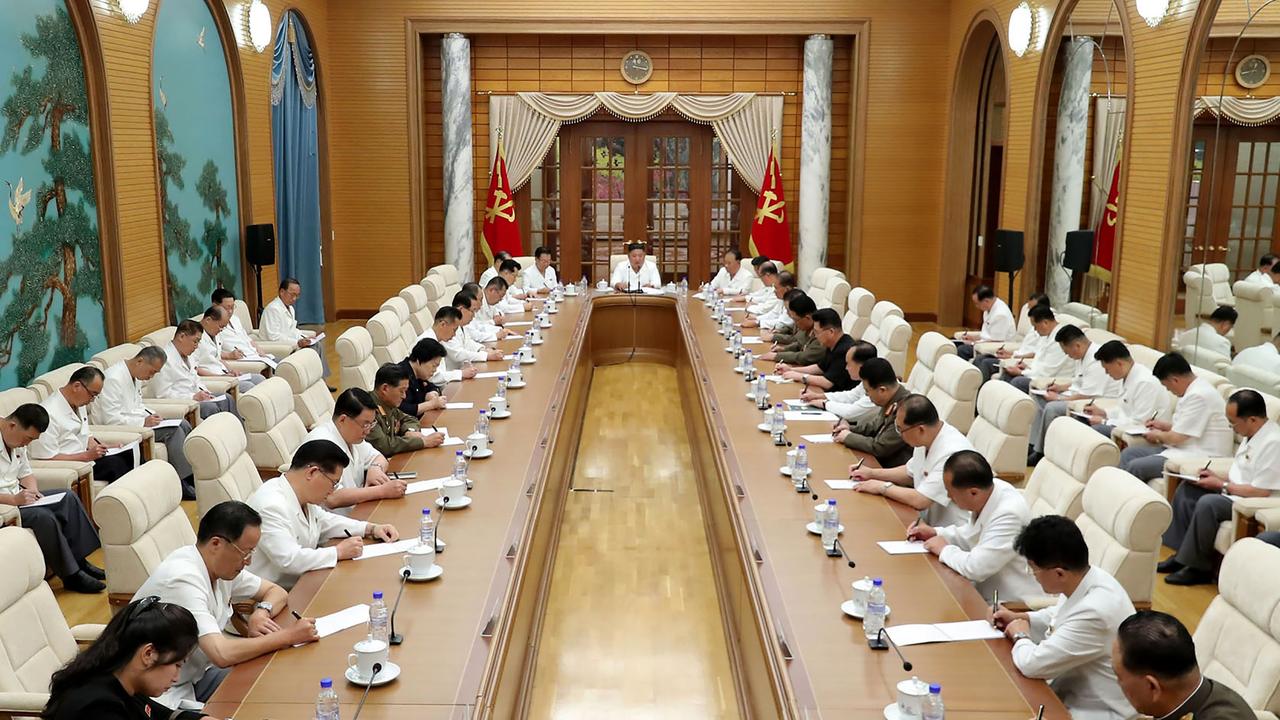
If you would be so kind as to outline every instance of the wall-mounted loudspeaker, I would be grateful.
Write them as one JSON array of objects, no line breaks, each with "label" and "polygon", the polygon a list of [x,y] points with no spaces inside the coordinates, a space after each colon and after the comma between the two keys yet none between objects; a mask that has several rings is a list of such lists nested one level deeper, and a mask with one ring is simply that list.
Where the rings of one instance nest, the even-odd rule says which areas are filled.
[{"label": "wall-mounted loudspeaker", "polygon": [[1025,262],[1023,245],[1024,241],[1024,235],[1022,231],[999,229],[996,233],[996,242],[994,262],[996,272],[1013,273],[1021,271]]},{"label": "wall-mounted loudspeaker", "polygon": [[246,257],[250,265],[261,267],[273,266],[276,261],[275,234],[273,224],[266,224],[246,225],[244,237]]}]

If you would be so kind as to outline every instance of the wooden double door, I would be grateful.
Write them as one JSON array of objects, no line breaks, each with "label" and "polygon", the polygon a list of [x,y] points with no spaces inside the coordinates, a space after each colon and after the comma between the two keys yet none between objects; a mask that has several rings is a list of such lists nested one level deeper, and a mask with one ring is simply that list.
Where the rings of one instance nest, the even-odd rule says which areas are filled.
[{"label": "wooden double door", "polygon": [[1231,269],[1233,282],[1255,270],[1260,255],[1280,251],[1280,223],[1276,220],[1280,205],[1280,125],[1271,124],[1254,127],[1244,127],[1222,122],[1216,141],[1214,122],[1197,123],[1193,130],[1191,174],[1185,226],[1182,268],[1199,263],[1224,263]]}]

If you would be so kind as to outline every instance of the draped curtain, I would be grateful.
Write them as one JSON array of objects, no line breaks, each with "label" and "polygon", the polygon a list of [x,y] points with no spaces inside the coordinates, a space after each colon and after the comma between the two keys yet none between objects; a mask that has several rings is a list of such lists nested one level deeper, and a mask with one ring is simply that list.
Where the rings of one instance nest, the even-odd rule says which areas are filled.
[{"label": "draped curtain", "polygon": [[518,93],[512,96],[490,95],[490,168],[497,150],[499,132],[505,150],[508,175],[513,191],[525,185],[550,148],[562,125],[587,119],[601,107],[621,119],[637,122],[651,119],[670,107],[692,122],[710,125],[721,142],[732,165],[749,188],[758,193],[765,171],[774,133],[781,129],[783,98],[776,96],[763,97],[750,93],[733,93],[725,95],[683,95],[672,92],[648,94],[599,93],[589,94]]},{"label": "draped curtain", "polygon": [[1126,99],[1113,97],[1097,97],[1095,101],[1095,110],[1093,152],[1093,178],[1090,195],[1090,221],[1087,227],[1097,229],[1108,199],[1116,165],[1120,160],[1120,153],[1126,114]]},{"label": "draped curtain", "polygon": [[294,308],[300,323],[323,323],[325,319],[322,283],[317,111],[316,104],[318,90],[314,58],[305,29],[294,10],[285,13],[276,33],[271,78],[272,127],[275,191],[276,228],[279,247],[280,276],[298,278],[304,292]]},{"label": "draped curtain", "polygon": [[1252,98],[1221,96],[1203,96],[1196,99],[1194,107],[1194,115],[1198,116],[1205,112],[1219,116],[1233,123],[1244,126],[1256,126],[1271,122],[1280,116],[1280,97]]}]

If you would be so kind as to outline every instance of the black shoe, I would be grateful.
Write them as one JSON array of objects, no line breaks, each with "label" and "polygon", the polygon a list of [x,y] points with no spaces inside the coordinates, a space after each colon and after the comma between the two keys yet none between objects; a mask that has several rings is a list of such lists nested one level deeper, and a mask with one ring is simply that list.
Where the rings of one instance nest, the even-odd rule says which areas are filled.
[{"label": "black shoe", "polygon": [[333,386],[327,386],[327,388],[330,393],[334,393],[337,392],[337,388]]},{"label": "black shoe", "polygon": [[82,560],[80,564],[80,570],[85,574],[100,581],[105,580],[106,576],[105,571],[87,560]]},{"label": "black shoe", "polygon": [[1038,462],[1043,459],[1044,455],[1033,450],[1030,450],[1027,455],[1026,462],[1027,466],[1032,467],[1038,464]]},{"label": "black shoe", "polygon": [[1159,574],[1167,574],[1176,572],[1184,568],[1185,566],[1176,560],[1174,556],[1172,556],[1167,559],[1158,563],[1156,569]]},{"label": "black shoe", "polygon": [[1191,586],[1205,584],[1211,584],[1215,581],[1212,573],[1194,568],[1188,567],[1183,568],[1169,575],[1165,578],[1165,582],[1170,585],[1187,586]]},{"label": "black shoe", "polygon": [[73,592],[88,594],[93,594],[100,593],[106,589],[106,585],[99,580],[94,578],[82,571],[79,571],[73,575],[63,578],[62,580],[64,588]]}]

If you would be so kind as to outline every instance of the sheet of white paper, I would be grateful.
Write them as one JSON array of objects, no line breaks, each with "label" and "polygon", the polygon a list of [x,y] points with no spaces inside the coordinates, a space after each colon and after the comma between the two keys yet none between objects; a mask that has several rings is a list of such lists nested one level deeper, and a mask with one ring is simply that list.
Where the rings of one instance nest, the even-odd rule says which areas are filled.
[{"label": "sheet of white paper", "polygon": [[663,295],[665,292],[662,288],[657,288],[643,287],[641,292],[645,295]]},{"label": "sheet of white paper", "polygon": [[784,418],[788,421],[797,421],[834,422],[839,419],[836,415],[822,410],[812,409],[808,410],[798,410],[784,411]]},{"label": "sheet of white paper", "polygon": [[221,402],[227,399],[227,394],[221,394],[212,397],[206,402]]},{"label": "sheet of white paper", "polygon": [[1194,482],[1199,480],[1199,476],[1180,473],[1166,472],[1165,474],[1170,477],[1171,477]]},{"label": "sheet of white paper", "polygon": [[741,338],[741,341],[743,345],[763,344],[764,342],[762,338],[758,336],[749,336]]},{"label": "sheet of white paper", "polygon": [[366,543],[363,547],[362,554],[355,560],[364,560],[402,553],[414,546],[420,541],[415,536],[414,538],[404,539],[390,543]]},{"label": "sheet of white paper", "polygon": [[447,436],[439,447],[461,446],[465,443],[461,437],[453,437]]},{"label": "sheet of white paper", "polygon": [[809,434],[800,436],[808,444],[834,444],[834,438],[828,433],[824,434]]},{"label": "sheet of white paper", "polygon": [[55,504],[61,501],[64,492],[56,492],[54,493],[45,495],[35,501],[22,506],[26,508],[37,507]]},{"label": "sheet of white paper", "polygon": [[314,620],[318,636],[323,638],[353,627],[367,624],[369,619],[369,606],[365,604],[359,604]]},{"label": "sheet of white paper", "polygon": [[242,382],[251,379],[251,374],[247,373],[242,373],[236,377],[236,380]]},{"label": "sheet of white paper", "polygon": [[725,312],[745,312],[747,307],[743,306],[731,306],[725,308]]},{"label": "sheet of white paper", "polygon": [[701,300],[705,300],[705,294],[701,292],[697,292],[691,296],[695,299]]},{"label": "sheet of white paper", "polygon": [[781,375],[771,374],[767,374],[766,379],[770,382],[781,384],[787,384],[793,382],[792,380],[784,379]]},{"label": "sheet of white paper", "polygon": [[278,367],[278,362],[272,358],[258,355],[253,355],[251,356],[247,356],[243,358],[244,361],[253,362],[260,362],[266,364],[269,368],[274,369]]},{"label": "sheet of white paper", "polygon": [[176,427],[178,426],[184,421],[181,419],[165,419],[152,426],[152,430],[161,428]]},{"label": "sheet of white paper", "polygon": [[475,375],[475,379],[480,379],[497,378],[508,373],[505,371],[491,371],[487,372],[480,372]]},{"label": "sheet of white paper", "polygon": [[1124,434],[1136,436],[1144,436],[1149,429],[1144,426],[1129,426],[1131,427],[1120,428],[1119,431]]},{"label": "sheet of white paper", "polygon": [[503,326],[509,328],[514,327],[533,326],[533,321],[529,321],[518,321],[506,322]]},{"label": "sheet of white paper", "polygon": [[428,480],[415,481],[407,484],[406,491],[406,495],[429,491],[438,490],[442,487],[443,482],[449,478],[449,476]]},{"label": "sheet of white paper", "polygon": [[139,446],[140,441],[135,440],[135,441],[117,447],[109,448],[106,451],[105,456],[111,456],[126,452],[130,452]]},{"label": "sheet of white paper", "polygon": [[1077,417],[1088,420],[1092,417],[1087,413],[1072,410],[1070,413],[1072,416]]},{"label": "sheet of white paper", "polygon": [[911,541],[880,541],[876,544],[881,547],[884,551],[891,555],[918,554],[927,554],[928,552],[925,548],[923,543]]},{"label": "sheet of white paper", "polygon": [[806,402],[799,399],[784,399],[783,402],[788,409],[804,409],[812,407]]},{"label": "sheet of white paper", "polygon": [[974,620],[949,623],[927,624],[911,624],[888,627],[886,630],[892,640],[899,646],[908,646],[918,644],[993,639],[1003,638],[1003,633],[984,620]]},{"label": "sheet of white paper", "polygon": [[830,480],[824,480],[825,484],[832,490],[852,490],[856,484],[854,480],[837,480],[834,479]]},{"label": "sheet of white paper", "polygon": [[446,410],[457,410],[474,409],[474,402],[454,402],[452,403],[446,403]]},{"label": "sheet of white paper", "polygon": [[1043,396],[1047,395],[1047,390],[1040,388],[1031,388],[1029,391],[1031,395]]},{"label": "sheet of white paper", "polygon": [[516,358],[516,354],[512,353],[514,354],[503,355],[502,360],[506,361],[510,361],[515,359]]},{"label": "sheet of white paper", "polygon": [[311,338],[311,344],[315,344],[320,342],[324,340],[327,333],[321,332]]}]

